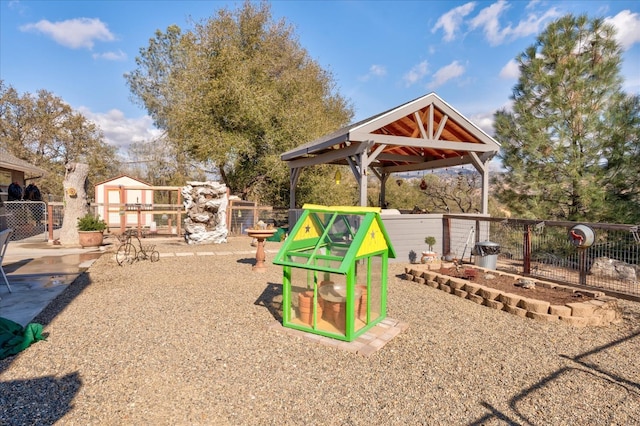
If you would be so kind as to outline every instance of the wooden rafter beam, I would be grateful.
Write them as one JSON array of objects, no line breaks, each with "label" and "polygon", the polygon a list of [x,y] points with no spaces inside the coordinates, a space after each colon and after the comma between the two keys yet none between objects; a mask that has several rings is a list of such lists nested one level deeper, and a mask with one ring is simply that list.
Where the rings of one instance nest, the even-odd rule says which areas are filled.
[{"label": "wooden rafter beam", "polygon": [[391,136],[376,134],[356,134],[354,139],[367,140],[375,140],[376,143],[398,146],[406,146],[422,148],[430,148],[440,150],[447,150],[452,152],[459,151],[469,151],[482,152],[495,151],[495,147],[481,143],[451,141],[443,140],[433,140],[417,138],[413,138],[402,136]]}]

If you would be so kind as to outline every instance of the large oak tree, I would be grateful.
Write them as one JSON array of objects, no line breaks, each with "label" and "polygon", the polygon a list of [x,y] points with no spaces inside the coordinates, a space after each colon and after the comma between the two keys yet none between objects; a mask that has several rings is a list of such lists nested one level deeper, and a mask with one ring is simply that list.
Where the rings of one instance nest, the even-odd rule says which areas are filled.
[{"label": "large oak tree", "polygon": [[[216,16],[194,25],[193,29],[184,32],[176,26],[171,26],[164,32],[158,31],[137,59],[137,69],[125,75],[134,99],[146,108],[159,127],[165,130],[176,151],[200,161],[214,164],[222,180],[233,192],[255,200],[276,205],[288,205],[289,170],[279,157],[282,152],[314,139],[349,123],[354,113],[346,100],[337,94],[332,75],[320,67],[299,44],[293,30],[284,20],[276,22],[272,19],[268,3],[245,2],[239,10],[220,9]],[[298,199],[318,202],[332,183],[330,167],[314,167],[303,174],[297,190]]]},{"label": "large oak tree", "polygon": [[[20,94],[11,86],[0,80],[0,146],[13,155],[47,171],[46,175],[38,178],[35,182],[40,188],[42,195],[51,194],[58,200],[62,195],[62,183],[65,172],[65,164],[72,162],[81,162],[89,165],[89,182],[96,183],[111,177],[117,172],[119,165],[115,147],[111,146],[104,142],[101,130],[84,116],[73,109],[60,98],[45,90],[39,90],[35,96],[29,93]],[[88,187],[89,195],[93,196],[93,186]]]}]

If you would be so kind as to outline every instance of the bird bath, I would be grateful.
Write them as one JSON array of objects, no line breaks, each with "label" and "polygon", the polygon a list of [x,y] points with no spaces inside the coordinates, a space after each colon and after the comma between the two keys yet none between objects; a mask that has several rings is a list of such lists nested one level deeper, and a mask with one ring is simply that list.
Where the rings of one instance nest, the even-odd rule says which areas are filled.
[{"label": "bird bath", "polygon": [[260,272],[266,271],[265,260],[266,256],[265,255],[264,247],[266,239],[274,235],[278,230],[274,228],[269,229],[247,229],[248,236],[257,240],[256,263],[253,267],[253,270]]}]

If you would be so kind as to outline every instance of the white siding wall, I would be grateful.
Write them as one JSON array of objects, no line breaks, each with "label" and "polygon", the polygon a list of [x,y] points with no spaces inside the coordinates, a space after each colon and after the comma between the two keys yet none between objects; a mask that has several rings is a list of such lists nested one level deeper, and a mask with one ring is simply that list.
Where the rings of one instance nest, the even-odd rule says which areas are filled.
[{"label": "white siding wall", "polygon": [[389,261],[407,263],[410,261],[410,254],[412,250],[415,254],[417,263],[420,261],[422,251],[426,251],[429,248],[424,241],[427,236],[432,236],[436,238],[436,243],[432,248],[442,257],[442,245],[443,239],[442,218],[442,214],[383,214],[381,217],[396,254],[396,258]]}]

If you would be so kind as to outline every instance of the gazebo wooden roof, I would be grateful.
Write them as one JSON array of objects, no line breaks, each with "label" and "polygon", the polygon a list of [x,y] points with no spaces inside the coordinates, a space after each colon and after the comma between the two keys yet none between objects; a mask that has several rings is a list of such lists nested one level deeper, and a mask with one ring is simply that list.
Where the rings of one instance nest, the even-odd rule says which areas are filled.
[{"label": "gazebo wooden roof", "polygon": [[481,175],[483,184],[482,199],[482,213],[488,213],[488,161],[496,155],[501,145],[433,92],[400,106],[350,125],[282,154],[280,158],[288,163],[291,173],[291,192],[290,207],[295,209],[295,187],[302,168],[319,164],[349,165],[360,186],[360,204],[366,207],[367,179],[367,170],[371,170],[381,181],[381,203],[384,203],[384,189],[386,181],[391,173],[426,170],[469,164],[473,165]]}]

